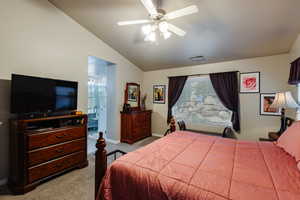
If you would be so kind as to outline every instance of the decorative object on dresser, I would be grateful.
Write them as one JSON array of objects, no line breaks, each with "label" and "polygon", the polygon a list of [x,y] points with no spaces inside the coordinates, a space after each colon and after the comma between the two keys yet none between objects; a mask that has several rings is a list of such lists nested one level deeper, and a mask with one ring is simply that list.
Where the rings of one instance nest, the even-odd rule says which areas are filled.
[{"label": "decorative object on dresser", "polygon": [[240,93],[259,93],[260,91],[260,72],[249,72],[245,73],[240,73]]},{"label": "decorative object on dresser", "polygon": [[76,168],[82,168],[88,166],[87,155],[87,115],[80,114],[82,115],[69,115],[23,120],[11,120],[10,151],[10,164],[9,187],[14,194],[24,194],[34,189],[40,184],[45,181]]},{"label": "decorative object on dresser", "polygon": [[165,104],[166,92],[166,86],[164,85],[154,85],[153,88],[153,103],[160,104]]},{"label": "decorative object on dresser", "polygon": [[121,142],[125,142],[131,144],[135,142],[144,138],[149,137],[152,135],[151,128],[151,117],[152,111],[150,110],[146,110],[144,111],[140,110],[136,110],[129,113],[127,113],[121,112]]},{"label": "decorative object on dresser", "polygon": [[142,97],[141,102],[141,110],[146,110],[146,104],[147,94],[146,94]]},{"label": "decorative object on dresser", "polygon": [[280,116],[281,114],[281,108],[271,108],[271,106],[275,99],[276,94],[274,93],[261,93],[260,96],[260,115],[276,116]]},{"label": "decorative object on dresser", "polygon": [[288,109],[295,109],[299,108],[299,106],[296,102],[292,96],[291,92],[287,91],[289,92],[284,92],[276,93],[275,99],[270,107],[272,108],[270,109],[281,109],[281,126],[279,131],[278,132],[279,137],[286,129],[287,128],[286,123],[285,110]]},{"label": "decorative object on dresser", "polygon": [[125,103],[123,106],[123,112],[126,113],[130,113],[131,112],[131,108],[130,104]]}]

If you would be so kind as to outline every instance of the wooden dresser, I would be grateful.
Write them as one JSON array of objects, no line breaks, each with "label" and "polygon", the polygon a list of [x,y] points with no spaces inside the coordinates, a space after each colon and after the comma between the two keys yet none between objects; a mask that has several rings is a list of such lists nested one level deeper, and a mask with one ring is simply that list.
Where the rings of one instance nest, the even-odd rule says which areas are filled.
[{"label": "wooden dresser", "polygon": [[44,118],[23,120],[11,120],[10,151],[10,166],[9,187],[14,194],[23,194],[32,190],[41,183],[54,177],[76,168],[82,168],[88,166],[87,155],[87,115],[69,115],[65,116],[60,116]]},{"label": "wooden dresser", "polygon": [[129,113],[127,113],[121,112],[121,142],[125,142],[131,144],[137,141],[150,136],[152,135],[151,128],[151,116],[152,112],[151,110],[147,110],[145,111],[133,111]]}]

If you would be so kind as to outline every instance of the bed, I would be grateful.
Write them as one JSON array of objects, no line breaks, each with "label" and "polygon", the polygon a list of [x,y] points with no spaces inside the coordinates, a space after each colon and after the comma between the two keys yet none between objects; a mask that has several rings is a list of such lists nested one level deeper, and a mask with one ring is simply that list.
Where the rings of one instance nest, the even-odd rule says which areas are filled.
[{"label": "bed", "polygon": [[177,131],[136,151],[126,154],[115,161],[106,171],[105,142],[101,136],[97,144],[98,149],[96,157],[96,183],[95,188],[97,192],[95,196],[96,200],[230,200],[261,200],[300,200],[300,173],[296,165],[296,161],[279,147],[270,142],[255,142],[239,141],[225,138],[210,136],[184,131]]}]

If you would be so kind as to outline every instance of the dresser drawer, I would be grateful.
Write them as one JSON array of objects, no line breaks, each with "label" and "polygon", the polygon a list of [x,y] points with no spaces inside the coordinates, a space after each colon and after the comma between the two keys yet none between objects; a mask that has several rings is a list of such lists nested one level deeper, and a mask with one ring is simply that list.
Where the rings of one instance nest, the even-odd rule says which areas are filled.
[{"label": "dresser drawer", "polygon": [[35,150],[28,152],[28,165],[31,166],[39,164],[65,155],[79,151],[81,151],[85,150],[86,143],[85,139],[80,139],[78,140],[77,140],[61,144],[44,148]]},{"label": "dresser drawer", "polygon": [[144,113],[136,113],[138,114],[133,114],[132,117],[132,126],[136,128],[140,128],[144,127],[147,122],[146,118],[146,114]]},{"label": "dresser drawer", "polygon": [[85,136],[86,131],[84,126],[79,126],[81,127],[67,128],[59,130],[52,130],[48,132],[44,132],[40,134],[34,134],[28,135],[28,149],[31,150],[43,147],[68,141],[81,138]]},{"label": "dresser drawer", "polygon": [[81,151],[61,158],[44,164],[34,167],[28,169],[28,181],[29,183],[33,183],[33,182],[43,178],[54,174],[60,172],[65,169],[69,168],[76,164],[78,164],[84,161],[85,159],[85,152]]}]

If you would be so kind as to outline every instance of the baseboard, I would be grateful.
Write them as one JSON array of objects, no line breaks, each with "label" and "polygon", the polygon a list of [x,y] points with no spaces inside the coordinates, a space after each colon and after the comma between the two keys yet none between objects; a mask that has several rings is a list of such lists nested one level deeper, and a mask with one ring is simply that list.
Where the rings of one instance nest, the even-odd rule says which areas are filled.
[{"label": "baseboard", "polygon": [[163,135],[155,133],[152,133],[152,136],[159,137],[163,137]]},{"label": "baseboard", "polygon": [[119,144],[121,142],[119,141],[106,138],[106,140],[105,138],[106,142],[114,144]]},{"label": "baseboard", "polygon": [[3,178],[5,179],[0,179],[0,186],[7,184],[7,180],[8,182],[7,178]]}]

